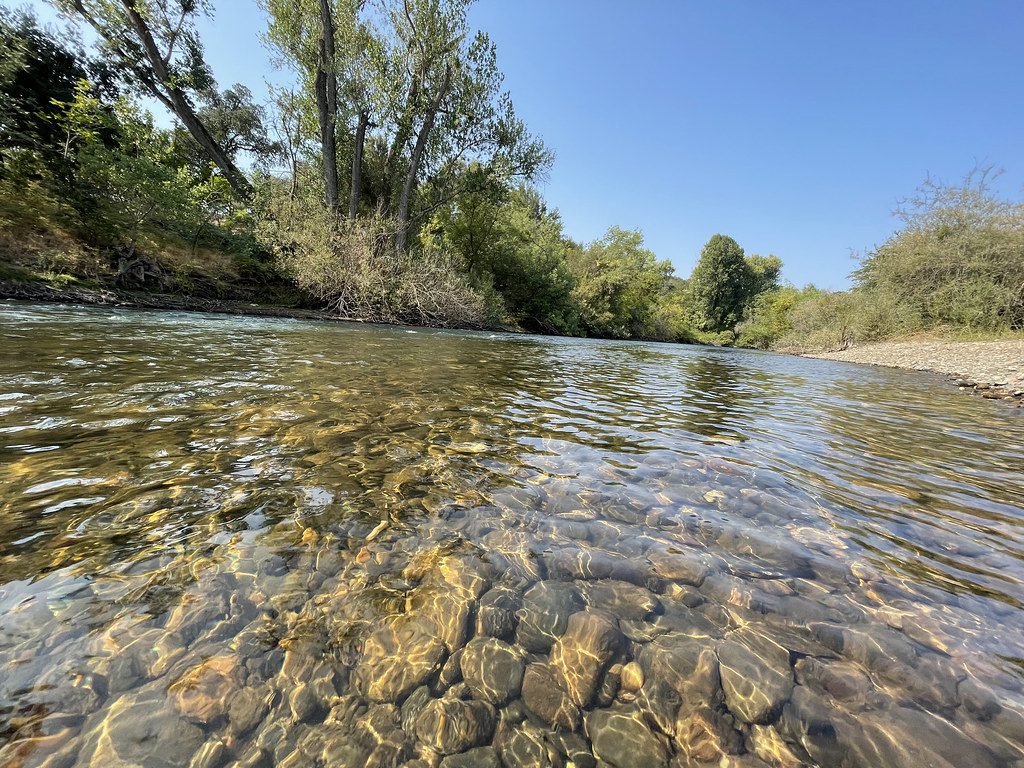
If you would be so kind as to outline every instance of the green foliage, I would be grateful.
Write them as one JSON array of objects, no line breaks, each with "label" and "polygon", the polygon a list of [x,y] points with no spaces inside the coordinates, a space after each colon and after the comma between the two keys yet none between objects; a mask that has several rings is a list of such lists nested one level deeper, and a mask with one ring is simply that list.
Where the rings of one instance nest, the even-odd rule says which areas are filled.
[{"label": "green foliage", "polygon": [[83,58],[62,40],[39,27],[34,17],[24,12],[14,12],[0,7],[0,150],[6,163],[11,149],[29,149],[45,158],[52,168],[61,155],[62,127],[46,117],[53,113],[53,104],[72,102],[80,85],[88,76]]},{"label": "green foliage", "polygon": [[563,237],[561,221],[557,213],[548,211],[537,191],[524,185],[508,190],[477,166],[467,172],[466,177],[476,177],[474,189],[437,213],[421,235],[424,245],[439,247],[455,255],[477,290],[490,297],[491,316],[498,322],[510,322],[529,330],[551,333],[572,334],[579,332],[579,311],[572,296],[576,283],[565,258],[573,245]]},{"label": "green foliage", "polygon": [[654,322],[657,299],[672,271],[669,261],[659,261],[653,252],[643,247],[643,237],[640,232],[611,226],[604,238],[572,253],[569,262],[577,281],[575,296],[581,307],[583,324],[589,335],[611,338],[650,338],[654,336]]},{"label": "green foliage", "polygon": [[782,262],[779,257],[772,255],[767,256],[751,255],[745,257],[747,282],[744,299],[746,303],[756,300],[760,294],[778,289],[782,266]]},{"label": "green foliage", "polygon": [[717,233],[705,245],[690,280],[696,324],[700,330],[718,332],[732,329],[740,319],[750,291],[751,277],[743,250],[732,238]]},{"label": "green foliage", "polygon": [[745,318],[737,327],[737,337],[736,342],[738,346],[769,349],[780,339],[790,333],[792,328],[790,315],[801,294],[797,289],[789,286],[760,292],[748,307]]},{"label": "green foliage", "polygon": [[928,180],[900,210],[904,228],[866,257],[854,276],[863,290],[891,297],[891,301],[917,317],[922,328],[951,326],[977,330],[1024,329],[1024,204],[997,198],[988,187],[986,172],[975,172],[961,186],[945,186]]},{"label": "green foliage", "polygon": [[988,186],[985,171],[970,174],[961,185],[949,186],[928,181],[900,209],[903,227],[879,247],[867,255],[854,275],[855,285],[849,292],[824,292],[810,286],[799,292],[786,288],[755,302],[740,329],[740,344],[807,351],[844,348],[856,343],[876,341],[919,332],[1005,334],[1024,329],[1024,205],[996,197]]},{"label": "green foliage", "polygon": [[655,301],[648,337],[655,340],[690,343],[699,341],[699,335],[693,327],[692,318],[693,314],[692,295],[688,281],[669,275],[663,282],[659,293]]}]

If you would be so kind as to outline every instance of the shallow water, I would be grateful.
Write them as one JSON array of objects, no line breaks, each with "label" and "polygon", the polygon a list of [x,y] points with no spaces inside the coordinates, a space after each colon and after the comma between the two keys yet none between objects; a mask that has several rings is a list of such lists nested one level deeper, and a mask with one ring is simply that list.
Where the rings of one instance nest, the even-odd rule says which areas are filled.
[{"label": "shallow water", "polygon": [[1024,413],[967,395],[928,375],[733,350],[370,327],[293,321],[0,304],[0,766],[595,766],[1021,766],[1024,752]]}]

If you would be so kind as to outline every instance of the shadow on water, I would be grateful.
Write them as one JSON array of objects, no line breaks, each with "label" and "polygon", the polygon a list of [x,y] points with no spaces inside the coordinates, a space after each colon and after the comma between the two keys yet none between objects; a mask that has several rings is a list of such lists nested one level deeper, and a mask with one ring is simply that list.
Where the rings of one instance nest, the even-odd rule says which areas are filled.
[{"label": "shadow on water", "polygon": [[954,393],[928,376],[733,350],[254,319],[7,305],[0,316],[0,765],[59,766],[371,765],[376,766],[681,765],[1013,766],[1024,760],[1024,525],[1024,457],[1020,452],[1021,413]]}]

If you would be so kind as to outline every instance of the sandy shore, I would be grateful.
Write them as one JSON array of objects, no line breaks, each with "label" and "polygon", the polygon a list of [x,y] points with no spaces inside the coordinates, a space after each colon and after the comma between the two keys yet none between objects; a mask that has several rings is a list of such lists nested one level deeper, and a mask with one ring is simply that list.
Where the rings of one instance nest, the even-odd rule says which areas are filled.
[{"label": "sandy shore", "polygon": [[810,357],[936,372],[952,376],[961,389],[976,391],[983,396],[994,399],[1005,399],[1024,404],[1024,340],[981,342],[929,341],[890,342],[858,346],[844,351],[805,355]]}]

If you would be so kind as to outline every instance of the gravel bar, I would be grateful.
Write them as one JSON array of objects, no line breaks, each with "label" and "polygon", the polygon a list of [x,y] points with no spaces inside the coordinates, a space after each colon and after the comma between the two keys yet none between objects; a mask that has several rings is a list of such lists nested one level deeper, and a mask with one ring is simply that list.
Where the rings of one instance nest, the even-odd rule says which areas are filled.
[{"label": "gravel bar", "polygon": [[804,356],[841,361],[936,372],[954,377],[958,386],[964,390],[972,390],[989,399],[1003,399],[1024,405],[1024,340],[1006,340],[977,342],[945,341],[923,341],[889,342],[859,346],[836,352],[809,354]]}]

